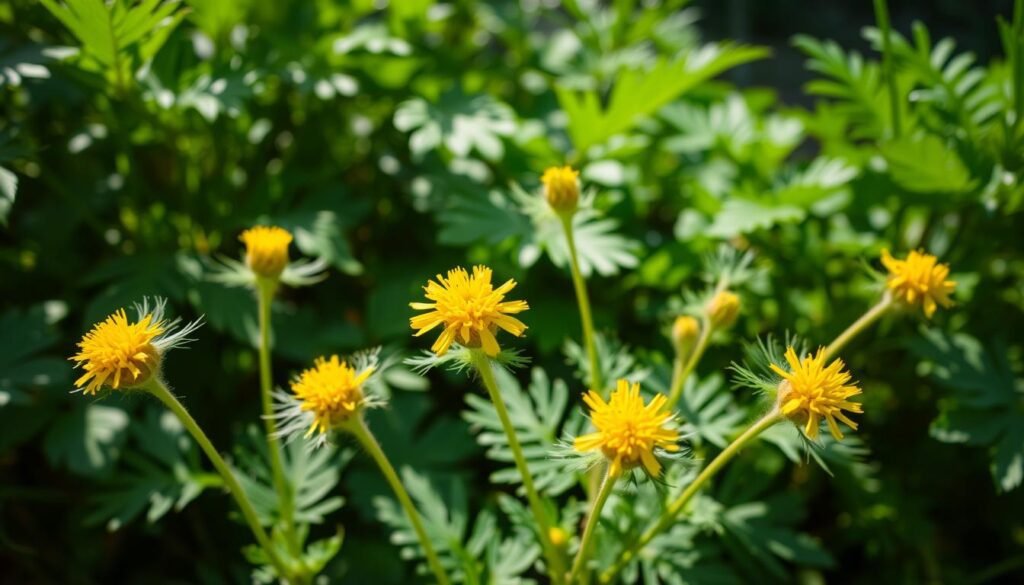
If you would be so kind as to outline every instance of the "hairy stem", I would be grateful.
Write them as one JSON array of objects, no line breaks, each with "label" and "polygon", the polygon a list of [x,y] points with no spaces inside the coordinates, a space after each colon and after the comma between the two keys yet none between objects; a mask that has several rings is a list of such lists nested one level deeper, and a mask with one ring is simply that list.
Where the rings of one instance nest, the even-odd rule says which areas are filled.
[{"label": "hairy stem", "polygon": [[586,563],[593,545],[593,539],[602,509],[611,493],[618,478],[606,472],[593,504],[589,512],[579,549],[573,563],[568,583],[572,584],[578,580],[583,581],[586,573]]},{"label": "hairy stem", "polygon": [[435,577],[440,585],[447,585],[450,581],[442,566],[423,524],[420,516],[402,482],[398,475],[363,419],[360,415],[350,424],[345,427],[357,440],[375,462],[392,489],[410,521],[423,549],[428,564]]},{"label": "hairy stem", "polygon": [[715,457],[669,506],[662,514],[657,523],[644,532],[640,538],[624,551],[615,564],[603,573],[600,579],[600,583],[610,583],[621,570],[656,536],[671,525],[679,514],[706,483],[748,443],[783,418],[776,408],[763,417],[756,421]]},{"label": "hairy stem", "polygon": [[257,285],[259,332],[259,366],[262,410],[273,484],[279,500],[281,517],[287,539],[295,554],[300,552],[295,533],[292,492],[284,470],[280,444],[276,435],[277,428],[273,415],[271,353],[271,305],[278,283],[274,280],[260,278]]},{"label": "hairy stem", "polygon": [[181,403],[162,382],[154,378],[143,388],[163,403],[178,419],[199,445],[223,479],[225,485],[236,501],[257,541],[282,579],[289,579],[290,575],[277,553],[259,520],[258,516],[249,499],[231,469],[212,444],[202,429]]},{"label": "hairy stem", "polygon": [[548,518],[535,486],[518,438],[497,385],[489,358],[480,349],[472,349],[471,354],[474,366],[479,373],[494,405],[508,440],[516,466],[521,476],[529,505],[538,527],[539,538],[548,562],[551,579],[555,583],[563,583],[565,575],[565,562],[550,540]]},{"label": "hairy stem", "polygon": [[844,331],[826,348],[825,355],[825,360],[830,359],[850,341],[857,335],[863,331],[871,325],[887,312],[893,305],[892,297],[888,292],[883,295],[881,300],[867,311]]},{"label": "hairy stem", "polygon": [[570,261],[570,269],[582,325],[583,342],[587,353],[590,371],[590,388],[604,397],[605,392],[596,344],[592,314],[586,284],[579,267],[578,253],[576,248],[571,216],[561,217],[569,251]]}]

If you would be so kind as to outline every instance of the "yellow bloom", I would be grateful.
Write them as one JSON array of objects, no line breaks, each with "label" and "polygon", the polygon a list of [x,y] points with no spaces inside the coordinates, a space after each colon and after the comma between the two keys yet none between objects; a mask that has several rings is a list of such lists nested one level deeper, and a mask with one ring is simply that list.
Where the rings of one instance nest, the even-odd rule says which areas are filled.
[{"label": "yellow bloom", "polygon": [[285,229],[273,226],[255,226],[243,232],[239,238],[246,245],[246,261],[253,272],[262,277],[271,278],[277,278],[289,263],[288,248],[293,239],[292,235]]},{"label": "yellow bloom", "polygon": [[544,186],[544,195],[551,208],[560,213],[571,213],[577,209],[579,194],[579,184],[578,180],[579,172],[574,170],[569,166],[553,167],[547,169],[542,176],[541,180]]},{"label": "yellow bloom", "polygon": [[371,366],[360,372],[333,354],[329,359],[322,357],[316,359],[313,367],[302,372],[298,378],[291,383],[291,389],[300,401],[301,410],[312,412],[314,416],[312,424],[306,434],[307,438],[315,432],[324,433],[351,418],[364,404],[362,385],[375,369]]},{"label": "yellow bloom", "polygon": [[736,294],[729,291],[720,291],[711,299],[706,308],[709,319],[714,327],[730,327],[737,319],[740,309],[740,299]]},{"label": "yellow bloom", "polygon": [[661,411],[667,401],[664,395],[658,394],[645,406],[641,396],[639,384],[620,379],[608,402],[591,389],[582,397],[591,410],[590,418],[597,431],[576,438],[574,444],[575,451],[586,452],[599,449],[610,462],[609,472],[613,477],[641,464],[652,477],[658,477],[662,466],[652,452],[657,447],[670,452],[678,451],[679,432],[667,426],[673,418],[672,413]]},{"label": "yellow bloom", "polygon": [[905,260],[894,259],[887,250],[883,250],[881,260],[888,271],[887,286],[896,299],[910,306],[921,305],[926,317],[930,318],[935,312],[938,305],[945,307],[951,307],[953,302],[949,297],[956,287],[956,282],[949,279],[949,265],[937,262],[936,256],[912,250]]},{"label": "yellow bloom", "polygon": [[844,370],[844,364],[840,358],[825,367],[825,348],[820,348],[815,356],[805,356],[801,361],[793,347],[788,347],[785,356],[790,368],[789,372],[772,363],[770,368],[784,379],[779,387],[777,400],[782,414],[798,424],[804,425],[804,433],[811,439],[817,438],[821,419],[825,419],[834,438],[838,440],[844,438],[835,420],[839,420],[855,431],[858,425],[844,414],[843,410],[855,413],[863,412],[860,404],[848,400],[862,391],[850,382],[852,376]]},{"label": "yellow bloom", "polygon": [[136,323],[129,323],[124,309],[120,309],[101,323],[95,325],[78,344],[79,352],[70,359],[76,362],[76,367],[81,367],[86,371],[74,384],[80,388],[84,383],[83,393],[94,394],[105,385],[117,389],[134,387],[146,382],[159,366],[159,353],[154,343],[155,339],[164,333],[166,324],[162,321],[155,321],[153,314],[147,314]]},{"label": "yellow bloom", "polygon": [[505,295],[515,287],[516,283],[512,278],[496,289],[491,285],[492,270],[484,266],[475,266],[471,276],[465,269],[458,267],[448,271],[447,278],[438,275],[424,287],[426,298],[433,303],[414,302],[409,304],[413,309],[430,311],[410,318],[412,329],[417,329],[415,336],[422,335],[443,324],[444,329],[431,348],[437,356],[444,355],[455,340],[467,347],[482,347],[487,356],[495,356],[501,351],[494,334],[500,328],[520,337],[527,327],[516,318],[508,316],[528,310],[528,304],[524,301],[503,301]]}]

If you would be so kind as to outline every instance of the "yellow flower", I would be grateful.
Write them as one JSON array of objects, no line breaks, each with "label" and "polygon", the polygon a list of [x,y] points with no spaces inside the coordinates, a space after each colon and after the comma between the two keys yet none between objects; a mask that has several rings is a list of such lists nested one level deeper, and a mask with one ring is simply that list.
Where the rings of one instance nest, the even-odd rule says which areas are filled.
[{"label": "yellow flower", "polygon": [[74,384],[88,394],[96,394],[104,385],[116,389],[140,387],[159,371],[162,354],[170,349],[182,346],[190,341],[188,336],[201,326],[202,318],[178,330],[179,319],[168,321],[164,319],[166,300],[157,298],[151,307],[149,298],[134,306],[139,317],[136,322],[129,322],[125,310],[120,309],[92,328],[78,343],[79,352],[69,359],[86,372]]},{"label": "yellow flower", "polygon": [[562,167],[552,167],[547,169],[542,176],[541,180],[544,186],[544,195],[549,205],[558,213],[571,213],[577,209],[579,194],[578,171],[573,170],[569,165]]},{"label": "yellow flower", "polygon": [[843,410],[855,413],[863,412],[860,404],[848,400],[861,392],[860,388],[850,383],[851,375],[844,371],[844,364],[840,358],[825,367],[825,348],[820,348],[815,356],[805,356],[801,361],[793,347],[788,347],[785,356],[790,368],[789,372],[772,363],[770,368],[784,379],[779,386],[777,401],[782,414],[798,424],[804,425],[804,433],[811,439],[817,438],[821,419],[825,419],[834,438],[838,440],[844,438],[836,422],[837,419],[856,431],[858,425],[844,414]]},{"label": "yellow flower", "polygon": [[116,389],[133,387],[144,383],[158,366],[159,355],[152,341],[164,332],[164,322],[154,322],[151,313],[135,323],[129,323],[124,309],[120,309],[104,321],[96,325],[78,342],[79,352],[70,359],[77,362],[76,367],[81,366],[86,372],[74,383],[78,388],[87,383],[83,390],[87,394],[95,394],[104,384]]},{"label": "yellow flower", "polygon": [[736,321],[740,310],[740,299],[736,294],[729,291],[720,291],[711,299],[706,308],[707,314],[713,326],[718,328],[729,327]]},{"label": "yellow flower", "polygon": [[373,372],[375,367],[370,366],[359,372],[336,355],[332,355],[329,360],[322,356],[316,359],[313,367],[302,372],[298,378],[291,383],[291,389],[301,403],[301,410],[311,412],[314,416],[312,424],[306,434],[307,438],[315,432],[325,433],[340,424],[350,419],[364,404],[362,385]]},{"label": "yellow flower", "polygon": [[288,248],[293,239],[292,235],[285,229],[273,226],[255,226],[243,232],[239,238],[246,245],[246,261],[253,272],[262,277],[271,278],[277,278],[289,263]]},{"label": "yellow flower", "polygon": [[887,286],[896,299],[910,306],[921,305],[925,314],[929,318],[935,313],[937,306],[950,307],[954,303],[949,297],[956,287],[956,282],[949,279],[949,265],[937,262],[936,256],[912,250],[905,260],[894,259],[887,250],[882,250],[882,262],[888,271]]},{"label": "yellow flower", "polygon": [[426,298],[433,303],[414,302],[409,304],[413,309],[430,311],[410,318],[412,329],[417,329],[415,336],[422,335],[443,324],[444,329],[431,348],[437,356],[444,355],[455,340],[467,347],[482,347],[485,353],[493,358],[501,351],[494,334],[501,328],[516,336],[521,336],[527,327],[520,321],[510,315],[529,310],[526,301],[503,301],[505,295],[515,287],[516,283],[512,278],[496,289],[491,285],[492,270],[484,266],[475,266],[471,276],[465,269],[458,267],[448,271],[447,278],[438,275],[424,287]]},{"label": "yellow flower", "polygon": [[652,477],[658,477],[662,467],[653,452],[656,447],[671,452],[678,451],[679,432],[667,426],[673,418],[672,413],[661,411],[667,401],[664,395],[658,394],[645,406],[641,396],[639,384],[620,379],[608,402],[591,389],[582,397],[591,410],[590,418],[597,431],[576,438],[574,444],[575,451],[586,452],[599,449],[610,462],[609,472],[613,477],[641,464]]}]

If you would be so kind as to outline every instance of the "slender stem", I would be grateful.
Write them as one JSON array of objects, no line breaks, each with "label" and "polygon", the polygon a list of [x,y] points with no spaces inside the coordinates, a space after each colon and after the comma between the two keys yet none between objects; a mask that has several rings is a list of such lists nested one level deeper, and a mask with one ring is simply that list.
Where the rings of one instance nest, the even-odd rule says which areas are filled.
[{"label": "slender stem", "polygon": [[448,585],[449,581],[423,524],[422,520],[401,480],[362,417],[357,417],[352,424],[346,425],[345,429],[352,433],[361,445],[376,463],[395,494],[410,521],[423,549],[428,564],[439,584]]},{"label": "slender stem", "polygon": [[618,476],[614,476],[606,472],[600,488],[589,513],[579,549],[573,563],[568,583],[572,584],[578,579],[582,581],[586,572],[586,562],[593,544],[593,539],[599,520],[601,512],[608,498],[612,492]]},{"label": "slender stem", "polygon": [[[701,331],[697,342],[686,361],[684,366],[678,371],[678,375],[674,374],[667,402],[667,409],[672,410],[678,402],[681,397],[682,391],[686,380],[696,367],[703,355],[709,343],[713,329],[709,319],[705,317],[701,321]],[[677,358],[677,364],[683,361]]]},{"label": "slender stem", "polygon": [[622,553],[616,563],[601,575],[600,583],[608,583],[656,536],[671,525],[678,515],[705,484],[748,443],[764,431],[782,419],[778,409],[774,409],[752,424],[704,468],[701,472],[665,510],[657,523],[644,532],[640,538]]},{"label": "slender stem", "polygon": [[562,222],[569,251],[571,274],[582,324],[583,341],[587,352],[590,370],[590,388],[603,396],[605,392],[596,344],[593,321],[586,284],[579,267],[578,255],[574,236],[571,216],[561,216]]},{"label": "slender stem", "polygon": [[826,349],[825,354],[825,359],[830,359],[852,339],[876,321],[890,309],[893,305],[892,295],[885,293],[880,301],[866,312],[837,337]]},{"label": "slender stem", "polygon": [[897,83],[893,69],[891,41],[891,27],[886,0],[873,0],[877,23],[882,35],[882,63],[883,75],[888,86],[893,137],[898,139],[901,134],[900,109],[900,100]]},{"label": "slender stem", "polygon": [[224,483],[238,504],[246,521],[259,544],[282,579],[287,579],[289,574],[259,521],[258,516],[250,501],[233,472],[212,444],[202,429],[181,403],[168,389],[163,383],[154,377],[142,388],[162,402],[178,419],[199,445],[223,479]]},{"label": "slender stem", "polygon": [[549,522],[541,500],[536,489],[521,446],[494,377],[489,358],[480,349],[472,349],[471,354],[474,366],[479,373],[494,405],[508,440],[516,466],[521,476],[529,505],[538,527],[539,538],[549,565],[552,582],[563,583],[565,575],[565,564],[560,554],[550,541]]},{"label": "slender stem", "polygon": [[287,540],[294,554],[301,552],[295,531],[292,493],[284,469],[280,444],[276,434],[277,428],[273,415],[271,353],[271,311],[272,301],[278,284],[276,280],[259,278],[257,285],[259,336],[259,359],[262,417],[265,429],[272,479],[279,503],[281,518]]}]

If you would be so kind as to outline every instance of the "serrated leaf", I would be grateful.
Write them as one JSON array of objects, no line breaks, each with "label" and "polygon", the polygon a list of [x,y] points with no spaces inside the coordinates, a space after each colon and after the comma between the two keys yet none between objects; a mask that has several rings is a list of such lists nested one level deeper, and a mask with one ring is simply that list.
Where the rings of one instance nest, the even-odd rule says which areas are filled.
[{"label": "serrated leaf", "polygon": [[1004,347],[999,346],[987,351],[978,340],[966,334],[951,335],[936,329],[923,329],[921,338],[911,344],[912,350],[932,366],[932,377],[949,390],[949,395],[939,402],[940,414],[931,427],[931,435],[940,441],[988,447],[992,456],[991,472],[1000,491],[1008,491],[1019,487],[1024,480],[1024,408],[1024,381],[1015,377]]},{"label": "serrated leaf", "polygon": [[977,183],[972,177],[970,172],[955,150],[949,147],[939,138],[930,134],[914,138],[906,138],[880,143],[879,148],[888,165],[888,169],[894,181],[902,188],[914,193],[942,193],[954,195],[968,193],[976,187]]}]

